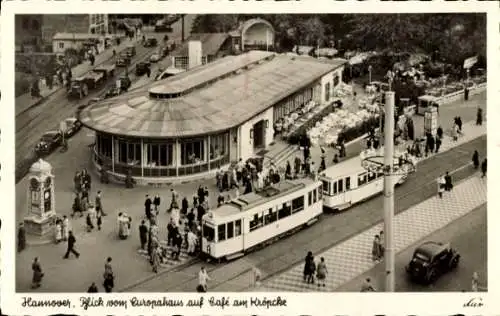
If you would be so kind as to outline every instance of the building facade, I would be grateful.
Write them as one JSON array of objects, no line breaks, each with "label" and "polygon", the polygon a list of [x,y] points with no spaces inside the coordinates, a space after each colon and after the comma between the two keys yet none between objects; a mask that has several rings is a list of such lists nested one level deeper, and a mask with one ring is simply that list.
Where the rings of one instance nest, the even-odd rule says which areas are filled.
[{"label": "building facade", "polygon": [[15,15],[15,40],[17,51],[43,51],[45,47],[53,47],[53,37],[58,33],[96,34],[100,35],[108,33],[108,25],[109,23],[107,14],[46,14],[42,15]]},{"label": "building facade", "polygon": [[269,146],[274,140],[273,123],[312,100],[318,103],[332,103],[334,90],[340,83],[345,60],[339,59],[325,61],[307,57],[292,57],[264,51],[251,51],[237,56],[228,56],[145,87],[139,88],[126,94],[91,105],[79,112],[79,119],[85,126],[97,132],[94,150],[94,161],[99,171],[104,166],[118,178],[130,173],[140,183],[159,183],[182,179],[197,178],[241,159],[246,160]]}]

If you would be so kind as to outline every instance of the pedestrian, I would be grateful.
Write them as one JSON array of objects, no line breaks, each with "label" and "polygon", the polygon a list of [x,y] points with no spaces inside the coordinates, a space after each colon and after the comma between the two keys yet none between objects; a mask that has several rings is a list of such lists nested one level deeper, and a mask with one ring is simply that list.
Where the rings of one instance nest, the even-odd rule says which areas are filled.
[{"label": "pedestrian", "polygon": [[113,271],[111,263],[112,259],[111,257],[108,257],[105,264],[103,277],[104,279],[103,285],[105,289],[105,292],[110,293],[114,287],[114,281],[115,277]]},{"label": "pedestrian", "polygon": [[44,274],[41,267],[38,257],[35,257],[32,264],[32,269],[33,273],[32,280],[32,288],[35,289],[40,287]]},{"label": "pedestrian", "polygon": [[454,124],[451,130],[451,134],[453,141],[457,141],[458,139],[458,125],[456,124]]},{"label": "pedestrian", "polygon": [[148,220],[152,219],[151,218],[151,208],[152,202],[149,196],[149,195],[146,194],[145,199],[145,204],[144,202],[145,210],[145,214]]},{"label": "pedestrian", "polygon": [[78,212],[80,215],[80,217],[83,217],[83,213],[80,196],[79,197],[79,193],[76,193],[74,199],[72,207],[73,214],[72,212],[71,217],[74,217]]},{"label": "pedestrian", "polygon": [[441,137],[437,136],[439,137],[436,137],[435,146],[435,153],[438,153],[440,147],[442,143]]},{"label": "pedestrian", "polygon": [[187,234],[187,244],[188,246],[187,251],[188,255],[192,255],[191,256],[195,254],[195,249],[197,240],[197,236],[191,231],[193,230],[189,230]]},{"label": "pedestrian", "polygon": [[139,231],[140,239],[141,249],[144,250],[147,243],[148,237],[148,229],[146,225],[145,224],[145,220],[142,220],[140,225],[139,227]]},{"label": "pedestrian", "polygon": [[19,252],[23,251],[26,247],[26,231],[24,225],[24,223],[20,223],[19,225],[18,232],[18,252]]},{"label": "pedestrian", "polygon": [[443,135],[443,130],[441,126],[438,127],[436,132],[438,137],[441,139],[442,139]]},{"label": "pedestrian", "polygon": [[157,216],[159,213],[159,209],[161,201],[161,199],[158,193],[157,193],[154,198],[153,201],[154,209]]},{"label": "pedestrian", "polygon": [[452,180],[451,176],[450,176],[448,171],[447,171],[444,177],[445,181],[445,190],[447,191],[451,191],[453,188]]},{"label": "pedestrian", "polygon": [[64,241],[68,240],[69,236],[69,233],[71,229],[69,219],[66,215],[63,216],[62,225],[62,238]]},{"label": "pedestrian", "polygon": [[482,124],[483,119],[482,108],[478,107],[477,112],[476,121],[476,125],[481,126]]},{"label": "pedestrian", "polygon": [[381,256],[380,249],[381,251],[380,239],[379,235],[375,235],[373,240],[372,251],[372,260],[376,262],[380,261]]},{"label": "pedestrian", "polygon": [[174,245],[174,251],[172,254],[174,260],[179,260],[181,250],[183,239],[177,228],[176,233],[173,241]]},{"label": "pedestrian", "polygon": [[91,232],[94,228],[93,222],[92,220],[92,216],[90,212],[87,214],[86,221],[86,226],[87,232]]},{"label": "pedestrian", "polygon": [[89,288],[88,287],[87,293],[98,293],[98,289],[95,283],[96,282],[92,282],[92,283]]},{"label": "pedestrian", "polygon": [[208,288],[207,283],[211,279],[205,269],[205,267],[201,267],[201,268],[198,274],[198,278],[199,284],[197,290],[199,292],[207,292]]},{"label": "pedestrian", "polygon": [[310,274],[310,266],[311,268],[310,262],[314,260],[314,258],[311,251],[309,251],[306,256],[305,259],[303,273],[303,281],[306,282],[307,282],[309,274]]},{"label": "pedestrian", "polygon": [[102,226],[102,217],[101,213],[97,213],[97,222],[96,220],[98,230],[100,231]]},{"label": "pedestrian", "polygon": [[76,193],[82,192],[81,191],[81,185],[82,181],[81,177],[80,172],[77,171],[75,174],[74,179],[74,189]]},{"label": "pedestrian", "polygon": [[219,207],[224,204],[224,197],[222,193],[220,193],[217,199],[217,207]]},{"label": "pedestrian", "polygon": [[458,128],[458,132],[461,136],[463,134],[462,127],[462,120],[460,116],[458,116],[457,119],[457,123],[456,123]]},{"label": "pedestrian", "polygon": [[171,246],[171,242],[173,245],[174,235],[174,229],[175,227],[174,222],[172,218],[170,218],[170,220],[168,224],[167,225],[167,245]]},{"label": "pedestrian", "polygon": [[54,227],[55,241],[56,244],[58,244],[61,242],[62,238],[62,224],[60,218],[56,219],[56,223]]},{"label": "pedestrian", "polygon": [[186,215],[188,211],[189,205],[188,201],[186,197],[184,197],[181,202],[181,213],[184,215]]},{"label": "pedestrian", "polygon": [[472,161],[473,163],[474,169],[478,169],[479,165],[479,155],[477,150],[475,150],[472,157]]},{"label": "pedestrian", "polygon": [[166,211],[170,212],[172,209],[176,208],[176,209],[178,208],[178,204],[177,200],[178,196],[177,192],[172,188],[171,189],[171,201],[170,208]]},{"label": "pedestrian", "polygon": [[383,258],[384,256],[385,248],[384,231],[380,231],[379,234],[379,250],[380,258]]},{"label": "pedestrian", "polygon": [[376,291],[374,287],[373,287],[371,283],[371,279],[370,278],[366,278],[364,282],[361,287],[361,292],[374,292]]},{"label": "pedestrian", "polygon": [[158,244],[155,244],[155,245],[152,250],[151,255],[151,259],[152,269],[154,273],[158,273],[158,269],[160,264],[160,251],[161,251]]},{"label": "pedestrian", "polygon": [[321,256],[320,261],[317,266],[317,277],[318,282],[317,284],[319,288],[321,286],[326,287],[326,282],[325,284],[326,277],[328,273],[327,267],[323,256],[322,258]]},{"label": "pedestrian", "polygon": [[80,256],[80,253],[77,252],[74,247],[76,242],[76,239],[73,234],[72,231],[69,231],[69,233],[67,243],[67,251],[63,258],[66,259],[70,258],[69,257],[69,254],[72,253],[76,256],[77,260]]},{"label": "pedestrian", "polygon": [[439,198],[442,198],[444,190],[445,190],[446,186],[446,182],[444,176],[440,176],[438,179],[437,183],[438,187],[438,194]]},{"label": "pedestrian", "polygon": [[481,170],[482,174],[481,178],[482,178],[486,177],[487,171],[487,159],[485,158],[481,164]]},{"label": "pedestrian", "polygon": [[315,281],[314,277],[316,270],[316,264],[314,260],[314,257],[312,257],[312,258],[309,262],[308,274],[307,279],[307,283],[315,284],[314,283]]},{"label": "pedestrian", "polygon": [[97,213],[103,215],[101,216],[105,216],[108,215],[104,212],[102,202],[102,194],[100,190],[97,193],[95,200],[95,205]]},{"label": "pedestrian", "polygon": [[171,211],[170,218],[172,219],[175,226],[179,226],[180,224],[180,210],[177,208],[173,208]]},{"label": "pedestrian", "polygon": [[321,172],[325,170],[326,170],[326,166],[325,157],[323,156],[322,155],[320,165],[320,169],[317,171]]}]

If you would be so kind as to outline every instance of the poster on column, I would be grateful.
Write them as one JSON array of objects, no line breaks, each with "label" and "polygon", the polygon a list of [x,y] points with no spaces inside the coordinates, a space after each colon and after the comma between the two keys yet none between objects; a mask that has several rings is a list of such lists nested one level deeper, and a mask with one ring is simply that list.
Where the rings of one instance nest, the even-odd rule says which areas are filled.
[{"label": "poster on column", "polygon": [[[498,216],[487,208],[487,155],[498,155],[498,146],[487,146],[487,125],[496,123],[495,111],[488,111],[487,100],[498,100],[497,70],[500,14],[494,2],[409,2],[399,6],[387,1],[159,1],[36,1],[2,2],[2,26],[1,49],[1,91],[0,194],[3,203],[1,309],[7,315],[109,315],[325,315],[400,315],[488,315],[500,309],[498,275],[499,255],[492,242],[499,232],[486,226]],[[469,79],[478,87],[467,101],[450,98],[435,112],[403,116],[391,140],[376,132],[380,126],[380,97],[388,88],[394,92],[394,106],[417,104],[420,96],[442,97],[464,89],[463,67],[472,68]],[[383,166],[384,147],[392,142],[397,153],[405,153],[399,164],[412,163],[414,168]],[[364,170],[360,152],[375,152],[373,170]]]}]

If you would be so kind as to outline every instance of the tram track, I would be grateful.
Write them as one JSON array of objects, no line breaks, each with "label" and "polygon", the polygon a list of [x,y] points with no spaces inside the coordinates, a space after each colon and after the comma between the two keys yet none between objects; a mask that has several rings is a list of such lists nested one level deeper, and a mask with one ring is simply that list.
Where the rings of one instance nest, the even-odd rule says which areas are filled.
[{"label": "tram track", "polygon": [[[303,259],[303,253],[308,250],[316,254],[321,253],[375,225],[380,224],[383,219],[381,211],[383,200],[380,194],[372,198],[345,211],[333,214],[323,214],[321,219],[314,225],[295,234],[285,237],[270,245],[248,254],[242,258],[216,265],[210,265],[198,259],[194,259],[185,264],[165,271],[129,286],[123,288],[120,292],[132,292],[150,290],[156,290],[178,292],[191,292],[196,290],[197,274],[202,265],[207,267],[207,271],[213,280],[209,287],[214,289],[237,279],[252,271],[254,267],[260,268],[265,265],[275,270],[264,275],[263,282],[301,263]],[[477,149],[482,157],[486,154],[486,135],[478,138],[451,150],[441,153],[422,162],[417,167],[417,172],[410,175],[407,181],[395,190],[395,214],[398,214],[436,194],[436,179],[448,170],[456,182],[466,179],[475,172],[470,165],[472,152]],[[343,230],[340,238],[328,238],[339,230]],[[224,280],[213,278],[214,274],[224,275]],[[356,228],[347,227],[356,219]],[[297,253],[296,257],[291,260],[290,253]],[[167,288],[160,288],[160,284],[167,284]],[[245,290],[251,286],[240,289]],[[287,240],[287,244],[282,243]]]},{"label": "tram track", "polygon": [[[35,107],[16,117],[16,184],[24,175],[29,167],[36,158],[34,147],[40,136],[46,131],[52,129],[57,129],[59,122],[68,117],[74,116],[79,106],[85,105],[93,98],[103,96],[109,88],[113,85],[115,80],[108,80],[101,88],[91,91],[88,96],[80,100],[71,100],[67,98],[65,90],[57,92],[54,99],[42,105]],[[139,63],[148,59],[154,53],[154,49],[138,46],[137,53],[128,67],[129,71],[129,76],[132,82],[137,82],[140,78],[135,76],[134,68]],[[115,72],[115,79],[125,73],[125,68],[117,68]]]}]

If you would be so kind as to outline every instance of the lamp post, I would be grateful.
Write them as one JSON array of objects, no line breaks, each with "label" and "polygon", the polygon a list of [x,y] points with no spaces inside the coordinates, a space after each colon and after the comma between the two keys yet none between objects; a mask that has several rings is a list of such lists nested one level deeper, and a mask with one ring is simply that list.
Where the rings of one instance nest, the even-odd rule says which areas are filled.
[{"label": "lamp post", "polygon": [[369,83],[371,86],[372,80],[372,66],[370,65],[368,66],[369,76]]},{"label": "lamp post", "polygon": [[395,260],[394,237],[393,227],[394,215],[394,190],[393,175],[394,153],[394,118],[395,92],[391,91],[385,92],[385,117],[384,140],[384,234],[385,238],[384,242],[385,250],[384,256],[385,264],[385,292],[395,292],[395,277],[394,273],[395,269]]}]

